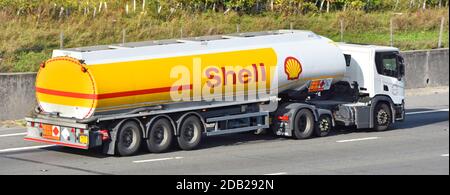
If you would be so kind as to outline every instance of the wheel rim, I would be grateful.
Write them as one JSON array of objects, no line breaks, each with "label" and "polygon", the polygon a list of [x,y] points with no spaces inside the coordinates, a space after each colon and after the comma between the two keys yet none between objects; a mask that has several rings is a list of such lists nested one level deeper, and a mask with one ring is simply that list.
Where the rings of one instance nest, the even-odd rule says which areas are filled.
[{"label": "wheel rim", "polygon": [[194,137],[195,131],[194,133],[195,128],[193,124],[189,124],[189,126],[188,124],[184,130],[184,140],[190,142]]},{"label": "wheel rim", "polygon": [[166,135],[165,137],[164,129],[165,131],[164,127],[160,126],[158,126],[153,132],[153,139],[155,143],[159,144],[163,143],[163,140],[164,142]]},{"label": "wheel rim", "polygon": [[380,109],[377,114],[377,123],[380,125],[386,125],[388,122],[388,114],[385,110],[381,109]]},{"label": "wheel rim", "polygon": [[324,132],[328,131],[329,127],[329,124],[327,119],[322,119],[319,124],[319,127],[320,131]]},{"label": "wheel rim", "polygon": [[128,148],[132,145],[134,137],[133,132],[131,128],[126,128],[122,134],[121,138],[122,144],[124,147]]}]

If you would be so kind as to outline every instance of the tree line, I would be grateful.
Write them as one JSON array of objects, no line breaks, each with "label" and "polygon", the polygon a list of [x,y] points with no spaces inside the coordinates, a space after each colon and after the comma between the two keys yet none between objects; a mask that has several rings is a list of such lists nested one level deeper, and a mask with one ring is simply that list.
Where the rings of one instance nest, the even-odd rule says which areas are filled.
[{"label": "tree line", "polygon": [[298,14],[317,13],[337,11],[358,10],[369,12],[372,11],[390,11],[415,10],[448,7],[448,0],[0,0],[0,10],[21,15],[53,11],[57,11],[66,13],[75,12],[86,14],[88,12],[104,12],[110,10],[119,10],[128,14],[130,12],[153,12],[159,14],[163,12],[168,12],[172,13],[177,11],[200,12],[223,12],[236,11],[240,13],[253,14],[257,14],[267,12],[280,12],[290,14]]}]

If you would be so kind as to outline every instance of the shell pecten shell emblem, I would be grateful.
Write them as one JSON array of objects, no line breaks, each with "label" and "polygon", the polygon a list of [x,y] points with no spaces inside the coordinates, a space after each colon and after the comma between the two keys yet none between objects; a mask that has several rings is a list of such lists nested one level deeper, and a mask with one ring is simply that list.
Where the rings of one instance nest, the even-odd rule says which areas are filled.
[{"label": "shell pecten shell emblem", "polygon": [[302,66],[299,60],[294,57],[287,57],[284,64],[285,72],[288,78],[288,80],[297,80],[299,77],[302,71]]}]

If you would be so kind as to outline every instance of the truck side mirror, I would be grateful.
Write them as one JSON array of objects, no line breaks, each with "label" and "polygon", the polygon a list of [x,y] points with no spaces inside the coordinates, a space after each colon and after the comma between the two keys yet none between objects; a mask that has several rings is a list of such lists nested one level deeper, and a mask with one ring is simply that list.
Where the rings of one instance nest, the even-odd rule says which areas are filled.
[{"label": "truck side mirror", "polygon": [[405,68],[404,64],[400,64],[399,77],[398,79],[401,80],[405,75]]},{"label": "truck side mirror", "polygon": [[398,69],[399,67],[398,74],[398,78],[399,80],[405,76],[405,69],[404,58],[402,56],[398,55],[398,60],[399,64]]}]

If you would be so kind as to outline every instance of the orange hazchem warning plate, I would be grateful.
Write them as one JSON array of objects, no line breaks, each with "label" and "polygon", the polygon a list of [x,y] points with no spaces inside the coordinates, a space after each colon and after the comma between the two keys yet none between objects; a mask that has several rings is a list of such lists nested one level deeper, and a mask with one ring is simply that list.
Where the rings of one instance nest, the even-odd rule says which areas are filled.
[{"label": "orange hazchem warning plate", "polygon": [[43,124],[42,126],[43,128],[43,133],[42,137],[47,139],[58,140],[60,139],[60,127],[56,126]]}]

